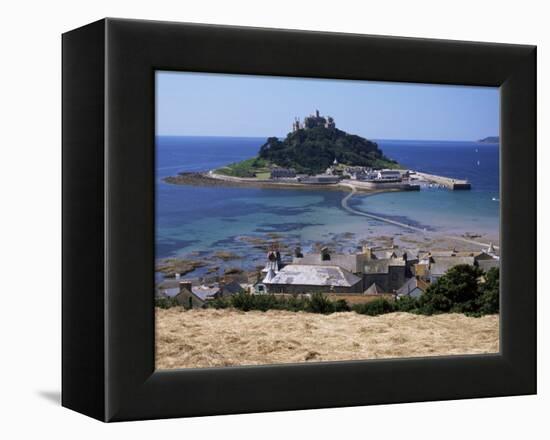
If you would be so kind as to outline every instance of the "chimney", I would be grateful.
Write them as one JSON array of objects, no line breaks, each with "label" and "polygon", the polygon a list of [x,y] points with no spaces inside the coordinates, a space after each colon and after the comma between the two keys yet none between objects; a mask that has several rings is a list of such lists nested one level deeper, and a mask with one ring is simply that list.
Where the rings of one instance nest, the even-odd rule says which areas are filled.
[{"label": "chimney", "polygon": [[179,288],[181,293],[183,289],[187,289],[190,292],[192,292],[192,282],[190,281],[181,281],[179,284]]},{"label": "chimney", "polygon": [[363,253],[368,260],[373,259],[373,255],[372,248],[367,245],[364,245],[362,251],[363,249]]}]

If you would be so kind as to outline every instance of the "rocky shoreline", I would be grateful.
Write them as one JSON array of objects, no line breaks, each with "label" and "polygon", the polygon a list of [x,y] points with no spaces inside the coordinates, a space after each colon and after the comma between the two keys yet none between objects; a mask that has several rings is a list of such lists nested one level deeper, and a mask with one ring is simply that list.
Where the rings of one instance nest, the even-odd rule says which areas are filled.
[{"label": "rocky shoreline", "polygon": [[[472,251],[481,249],[466,243],[462,243],[440,235],[430,237],[415,233],[403,231],[392,234],[384,233],[375,234],[370,226],[364,235],[359,235],[351,232],[342,234],[330,234],[313,241],[304,241],[299,239],[291,234],[277,233],[267,233],[260,235],[250,235],[236,236],[231,244],[227,244],[224,248],[217,247],[208,252],[191,252],[184,255],[158,259],[156,263],[156,271],[162,275],[164,279],[173,279],[176,274],[196,278],[218,276],[223,277],[232,272],[238,271],[250,279],[255,278],[258,274],[258,269],[263,268],[265,255],[270,248],[274,245],[279,249],[284,260],[289,263],[292,259],[294,250],[298,245],[305,252],[319,252],[322,247],[326,246],[334,251],[343,253],[356,252],[365,244],[380,248],[417,248],[424,251],[438,251],[452,249],[459,251]],[[482,234],[466,233],[465,235],[479,237],[487,241],[494,241]]]},{"label": "rocky shoreline", "polygon": [[[316,190],[349,191],[349,187],[338,184],[311,184],[284,182],[278,182],[263,180],[231,178],[224,178],[219,175],[213,176],[207,173],[201,172],[183,172],[173,176],[169,176],[162,179],[165,183],[180,185],[208,186],[231,187],[248,187],[278,189],[309,190]],[[372,194],[386,191],[388,190],[375,190],[364,188],[358,188],[359,191]]]}]

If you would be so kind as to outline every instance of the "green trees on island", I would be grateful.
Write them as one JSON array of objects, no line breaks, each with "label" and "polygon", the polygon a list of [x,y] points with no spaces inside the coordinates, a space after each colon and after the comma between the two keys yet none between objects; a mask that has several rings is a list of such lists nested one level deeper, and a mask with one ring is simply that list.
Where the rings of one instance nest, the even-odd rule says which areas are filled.
[{"label": "green trees on island", "polygon": [[297,172],[314,174],[323,172],[332,165],[335,159],[340,163],[352,166],[360,166],[380,168],[397,167],[397,162],[385,157],[376,143],[356,135],[352,135],[335,128],[316,127],[308,129],[301,129],[288,134],[284,141],[274,137],[270,137],[260,150],[259,157],[279,166],[287,168],[294,168]]},{"label": "green trees on island", "polygon": [[336,128],[319,127],[300,129],[290,133],[282,140],[276,137],[269,137],[265,144],[261,146],[258,156],[220,168],[215,172],[236,177],[258,177],[267,178],[272,167],[294,168],[298,173],[309,174],[316,174],[323,173],[336,159],[338,163],[353,166],[360,166],[376,168],[395,168],[399,167],[398,163],[384,156],[376,143],[356,135],[352,135]]}]

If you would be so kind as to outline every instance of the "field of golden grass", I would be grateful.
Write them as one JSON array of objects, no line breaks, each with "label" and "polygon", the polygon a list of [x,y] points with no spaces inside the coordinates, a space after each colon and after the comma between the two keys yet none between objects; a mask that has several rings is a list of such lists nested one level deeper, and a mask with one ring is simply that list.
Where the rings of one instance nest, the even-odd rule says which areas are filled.
[{"label": "field of golden grass", "polygon": [[472,318],[459,314],[446,314],[430,316],[423,316],[406,313],[392,313],[374,317],[347,312],[324,315],[300,312],[274,311],[269,312],[207,309],[185,311],[181,308],[156,309],[156,369],[211,367],[366,359],[489,353],[499,352],[499,326],[498,315]]}]

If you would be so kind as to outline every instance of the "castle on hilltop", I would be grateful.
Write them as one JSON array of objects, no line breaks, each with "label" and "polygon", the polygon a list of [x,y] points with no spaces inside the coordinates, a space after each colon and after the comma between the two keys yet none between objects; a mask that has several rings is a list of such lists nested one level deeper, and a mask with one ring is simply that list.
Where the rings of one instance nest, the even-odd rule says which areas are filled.
[{"label": "castle on hilltop", "polygon": [[303,122],[303,124],[297,116],[292,125],[292,131],[295,132],[301,129],[308,129],[318,127],[332,128],[332,129],[336,128],[334,119],[330,116],[324,117],[319,114],[319,110],[316,110],[314,114],[305,117]]}]

